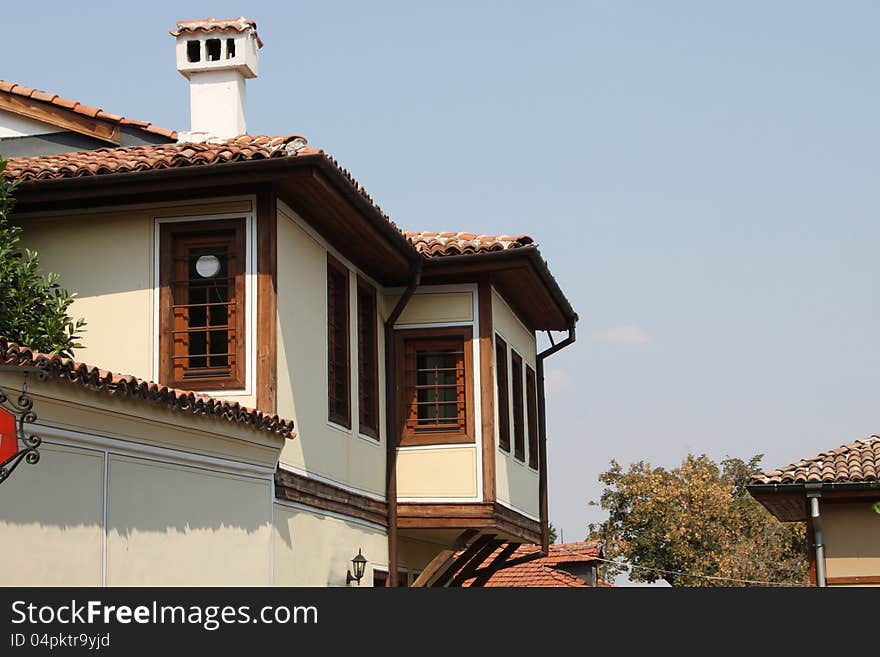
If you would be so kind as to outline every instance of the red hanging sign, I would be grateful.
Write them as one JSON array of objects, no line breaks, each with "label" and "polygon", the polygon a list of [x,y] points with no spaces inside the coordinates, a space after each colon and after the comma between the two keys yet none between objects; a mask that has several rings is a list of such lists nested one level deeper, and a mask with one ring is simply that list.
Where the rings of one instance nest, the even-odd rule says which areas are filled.
[{"label": "red hanging sign", "polygon": [[1,408],[0,409],[0,463],[3,463],[17,453],[18,447],[16,420],[15,416]]}]

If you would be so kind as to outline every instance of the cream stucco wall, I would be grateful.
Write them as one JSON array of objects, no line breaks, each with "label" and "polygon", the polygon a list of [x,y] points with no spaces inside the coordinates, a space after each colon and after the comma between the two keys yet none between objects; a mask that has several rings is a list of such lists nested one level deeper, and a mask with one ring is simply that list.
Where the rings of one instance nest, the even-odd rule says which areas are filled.
[{"label": "cream stucco wall", "polygon": [[[0,560],[0,585],[266,585],[271,583],[273,472],[284,439],[219,419],[199,418],[159,406],[93,391],[69,383],[31,381],[29,387],[40,422],[32,430],[43,438],[40,461],[34,465],[22,464],[0,488],[0,528],[4,558]],[[2,373],[0,385],[13,395],[21,387],[21,374]]]},{"label": "cream stucco wall", "polygon": [[880,514],[874,513],[871,500],[857,503],[821,503],[821,513],[824,526],[824,538],[826,550],[826,574],[828,578],[839,577],[869,576],[880,577]]},{"label": "cream stucco wall", "polygon": [[347,429],[328,422],[327,388],[327,245],[288,207],[282,203],[278,207],[278,414],[293,418],[297,429],[297,440],[287,444],[281,456],[281,465],[309,475],[314,475],[374,496],[384,497],[385,465],[384,428],[384,340],[382,303],[377,304],[377,324],[379,371],[380,442],[360,435],[357,429],[358,411],[357,381],[356,268],[343,261],[349,268],[350,325],[349,329],[351,411],[352,427]]},{"label": "cream stucco wall", "polygon": [[[499,431],[497,422],[495,426],[496,460],[496,494],[499,501],[534,518],[539,516],[538,486],[539,482],[538,470],[529,467],[529,439],[527,407],[523,401],[525,445],[525,462],[521,462],[513,457],[513,417],[511,351],[516,351],[523,359],[522,384],[523,395],[526,395],[526,366],[536,369],[537,344],[535,334],[527,329],[497,292],[493,288],[492,295],[492,313],[494,334],[500,336],[508,345],[507,364],[509,384],[507,393],[511,396],[508,404],[511,447],[510,454],[498,448]],[[499,407],[496,399],[496,414]]]},{"label": "cream stucco wall", "polygon": [[101,451],[45,444],[41,449],[41,459],[37,465],[22,464],[0,488],[0,586],[100,586],[102,582],[103,503],[102,486],[104,455]]},{"label": "cream stucco wall", "polygon": [[[84,348],[76,351],[76,359],[116,372],[133,375],[149,380],[157,380],[158,374],[155,370],[155,262],[156,256],[155,225],[158,220],[180,217],[196,219],[203,216],[227,213],[249,212],[254,208],[251,200],[225,201],[138,206],[47,214],[15,215],[23,228],[22,245],[38,252],[43,271],[60,274],[62,285],[78,295],[70,311],[73,316],[86,318],[87,324],[82,340]],[[255,395],[229,395],[247,406],[255,406]]]},{"label": "cream stucco wall", "polygon": [[[473,294],[469,292],[441,292],[433,291],[428,285],[417,290],[404,309],[397,321],[396,325],[427,324],[441,324],[461,322],[470,322],[474,320],[473,301]],[[400,297],[399,294],[388,293],[385,297],[386,314],[390,314]]]},{"label": "cream stucco wall", "polygon": [[397,475],[398,499],[439,498],[475,498],[477,494],[477,457],[476,446],[468,445],[460,447],[453,447],[402,449],[398,450]]},{"label": "cream stucco wall", "polygon": [[[412,448],[406,447],[398,449],[397,466],[398,499],[405,501],[476,501],[480,498],[479,483],[481,454],[477,449],[481,436],[481,426],[479,388],[479,363],[478,342],[473,339],[469,347],[473,350],[472,361],[474,365],[474,389],[468,392],[473,397],[475,443],[468,445],[446,445],[433,448],[429,446]],[[470,324],[472,329],[478,319],[475,311],[476,287],[472,285],[420,286],[408,303],[395,326],[402,328],[441,328],[445,326]],[[385,308],[388,315],[400,297],[399,289],[385,293]]]},{"label": "cream stucco wall", "polygon": [[222,585],[271,585],[272,480],[214,472],[210,470],[110,454],[109,459],[107,489],[107,584],[122,586],[143,584],[173,586]]},{"label": "cream stucco wall", "polygon": [[351,561],[360,549],[369,563],[360,587],[372,585],[372,568],[387,569],[387,537],[384,528],[334,514],[329,514],[282,502],[277,502],[274,509],[275,524],[274,541],[274,584],[281,586],[346,586],[346,574],[351,567]]}]

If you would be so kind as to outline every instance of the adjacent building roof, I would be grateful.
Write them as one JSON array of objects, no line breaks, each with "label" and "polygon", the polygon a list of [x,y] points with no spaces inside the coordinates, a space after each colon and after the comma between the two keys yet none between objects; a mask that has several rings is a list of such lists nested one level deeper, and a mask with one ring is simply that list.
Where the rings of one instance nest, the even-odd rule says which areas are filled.
[{"label": "adjacent building roof", "polygon": [[107,112],[101,109],[83,104],[77,101],[64,98],[56,94],[39,90],[8,81],[0,80],[0,92],[5,92],[65,109],[89,118],[97,119],[111,124],[130,127],[172,139],[177,139],[177,132],[156,126],[148,122],[131,119]]},{"label": "adjacent building roof", "polygon": [[[478,586],[489,587],[586,587],[591,586],[585,581],[560,567],[569,564],[580,564],[596,562],[602,555],[602,545],[600,541],[588,541],[549,545],[548,555],[530,560],[497,570],[488,577],[481,577],[478,571],[475,577],[465,580],[462,585],[468,587]],[[541,548],[537,545],[521,545],[510,555],[509,560],[513,560],[539,553]],[[500,553],[503,548],[499,548],[484,560],[480,567],[489,567],[492,562]]]},{"label": "adjacent building roof", "polygon": [[217,30],[243,32],[253,29],[259,47],[264,46],[256,32],[257,25],[254,21],[241,16],[237,18],[225,19],[216,19],[212,17],[197,20],[179,21],[176,22],[176,29],[169,31],[171,35],[176,37],[187,33],[208,32]]},{"label": "adjacent building roof", "polygon": [[873,435],[868,438],[849,443],[834,450],[827,451],[776,470],[770,471],[754,477],[750,480],[749,485],[776,484],[868,482],[880,480],[880,437]]},{"label": "adjacent building roof", "polygon": [[265,431],[290,439],[295,437],[294,422],[247,407],[238,403],[217,399],[206,395],[169,387],[128,375],[121,375],[56,355],[40,353],[18,345],[0,335],[0,365],[16,367],[36,367],[46,372],[51,378],[82,386],[92,390],[153,404],[159,404],[173,411],[214,418],[251,427],[255,430]]}]

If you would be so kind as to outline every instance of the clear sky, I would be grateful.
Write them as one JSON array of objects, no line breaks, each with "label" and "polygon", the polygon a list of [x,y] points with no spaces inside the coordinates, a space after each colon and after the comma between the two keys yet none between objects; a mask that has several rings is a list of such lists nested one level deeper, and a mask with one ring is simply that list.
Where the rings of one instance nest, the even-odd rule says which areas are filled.
[{"label": "clear sky", "polygon": [[188,129],[187,82],[175,71],[173,39],[167,32],[177,19],[246,15],[256,20],[263,40],[259,78],[248,83],[248,125],[250,133],[301,134],[336,157],[403,228],[532,234],[580,317],[577,343],[548,361],[550,516],[567,540],[580,539],[600,513],[586,504],[601,493],[597,478],[612,459],[675,465],[690,451],[718,458],[764,453],[768,469],[879,431],[877,412],[880,384],[876,250],[880,244],[878,173],[880,98],[880,4],[873,2],[440,2],[433,4],[409,2],[94,2],[4,3],[1,77],[167,127]]}]

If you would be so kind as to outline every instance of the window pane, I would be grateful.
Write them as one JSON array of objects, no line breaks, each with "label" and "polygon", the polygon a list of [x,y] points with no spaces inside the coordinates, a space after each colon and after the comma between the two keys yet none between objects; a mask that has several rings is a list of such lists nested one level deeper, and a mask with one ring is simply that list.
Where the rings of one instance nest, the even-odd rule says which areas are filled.
[{"label": "window pane", "polygon": [[414,394],[409,397],[414,400],[415,408],[409,415],[415,418],[415,429],[421,431],[442,431],[459,430],[464,425],[464,395],[463,352],[461,346],[457,345],[446,348],[423,348],[415,347],[414,367]]}]

